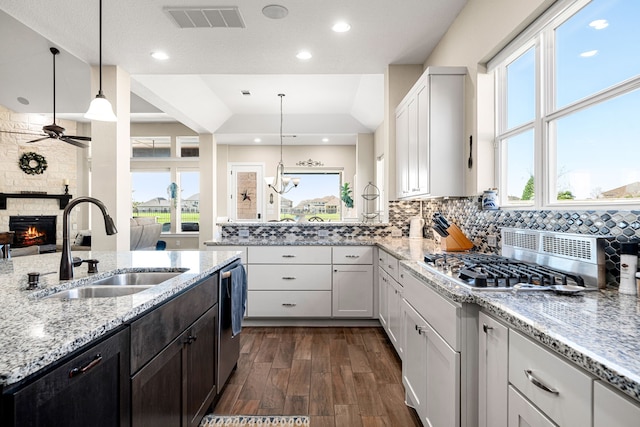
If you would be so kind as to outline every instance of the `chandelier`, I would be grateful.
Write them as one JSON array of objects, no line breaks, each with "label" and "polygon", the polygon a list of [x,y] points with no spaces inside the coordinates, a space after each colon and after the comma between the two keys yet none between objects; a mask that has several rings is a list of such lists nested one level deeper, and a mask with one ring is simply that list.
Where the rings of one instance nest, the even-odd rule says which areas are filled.
[{"label": "chandelier", "polygon": [[283,140],[283,118],[282,101],[285,94],[277,94],[280,98],[280,160],[278,164],[275,177],[266,177],[265,181],[272,190],[279,194],[283,194],[288,192],[299,185],[300,179],[296,177],[292,178],[284,175],[284,166],[282,158]]}]

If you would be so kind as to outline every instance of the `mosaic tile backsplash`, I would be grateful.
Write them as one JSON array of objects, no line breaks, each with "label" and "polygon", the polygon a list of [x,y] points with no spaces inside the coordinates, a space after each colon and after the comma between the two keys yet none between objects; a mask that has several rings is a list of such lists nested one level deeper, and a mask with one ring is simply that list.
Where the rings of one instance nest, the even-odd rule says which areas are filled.
[{"label": "mosaic tile backsplash", "polygon": [[[221,225],[221,235],[223,239],[237,239],[241,230],[248,233],[251,238],[268,240],[317,238],[319,230],[325,230],[328,238],[385,238],[395,236],[394,230],[408,238],[410,218],[421,215],[425,218],[424,237],[433,239],[434,233],[431,227],[431,218],[435,212],[439,212],[451,222],[459,226],[479,252],[501,254],[500,228],[508,227],[604,236],[611,236],[605,245],[607,280],[608,286],[618,286],[620,270],[620,244],[633,239],[640,239],[640,211],[609,210],[605,211],[589,210],[582,211],[520,210],[503,210],[483,211],[475,197],[432,200],[391,201],[389,205],[389,224],[355,223],[329,224],[274,224],[266,223],[241,225],[237,224]],[[496,236],[497,246],[492,248],[488,244],[487,236]]]},{"label": "mosaic tile backsplash", "polygon": [[[438,200],[408,201],[390,201],[389,218],[391,223],[402,229],[403,235],[408,236],[409,218],[421,214],[425,219],[425,237],[433,238],[433,232],[430,226],[433,213],[439,212],[462,229],[480,252],[499,254],[501,250],[500,231],[501,227],[508,227],[604,236],[611,236],[605,245],[607,280],[608,286],[618,286],[620,270],[620,244],[635,239],[640,240],[640,211],[608,210],[604,211],[592,210],[579,211],[523,210],[501,210],[483,211],[475,197]],[[497,237],[498,247],[489,247],[487,243],[487,235]]]}]

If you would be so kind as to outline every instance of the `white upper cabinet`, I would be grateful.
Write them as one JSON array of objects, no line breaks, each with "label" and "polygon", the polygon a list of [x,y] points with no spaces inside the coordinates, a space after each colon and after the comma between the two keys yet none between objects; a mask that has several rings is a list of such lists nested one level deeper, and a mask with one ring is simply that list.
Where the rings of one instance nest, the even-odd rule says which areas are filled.
[{"label": "white upper cabinet", "polygon": [[396,152],[397,198],[456,196],[464,196],[464,161],[463,157],[464,137],[464,88],[466,71],[466,67],[429,67],[417,81],[396,109]]}]

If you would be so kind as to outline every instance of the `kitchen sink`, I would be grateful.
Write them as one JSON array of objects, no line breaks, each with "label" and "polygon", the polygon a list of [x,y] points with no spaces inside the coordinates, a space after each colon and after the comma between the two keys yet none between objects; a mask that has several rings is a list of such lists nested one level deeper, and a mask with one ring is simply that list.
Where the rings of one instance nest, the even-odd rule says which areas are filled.
[{"label": "kitchen sink", "polygon": [[103,285],[99,286],[87,286],[75,288],[55,293],[49,296],[49,298],[70,299],[93,298],[105,298],[125,296],[137,293],[143,291],[152,287],[152,285]]},{"label": "kitchen sink", "polygon": [[171,272],[130,272],[115,274],[115,275],[93,281],[86,285],[58,292],[48,296],[47,298],[72,299],[91,298],[107,298],[131,295],[140,292],[173,278],[183,273],[185,271],[173,271]]},{"label": "kitchen sink", "polygon": [[94,281],[88,286],[140,286],[138,285],[151,286],[156,285],[175,277],[183,272],[128,272],[118,274]]}]

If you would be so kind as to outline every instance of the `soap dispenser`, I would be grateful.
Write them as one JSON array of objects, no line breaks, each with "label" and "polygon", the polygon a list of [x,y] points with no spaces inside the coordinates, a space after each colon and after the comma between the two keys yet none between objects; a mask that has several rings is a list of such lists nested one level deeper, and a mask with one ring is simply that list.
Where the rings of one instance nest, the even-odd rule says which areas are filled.
[{"label": "soap dispenser", "polygon": [[636,276],[638,261],[638,242],[633,242],[621,243],[620,260],[620,281],[619,292],[622,294],[637,295]]}]

